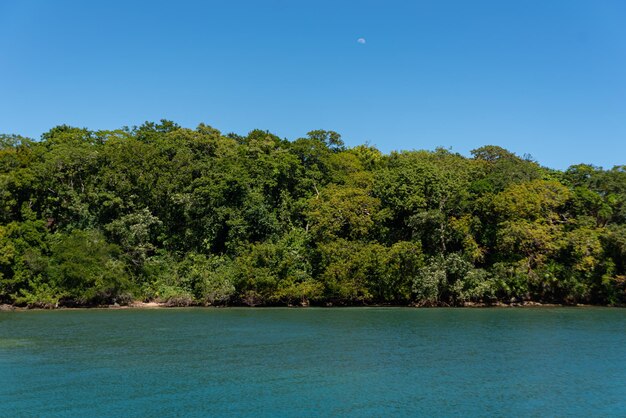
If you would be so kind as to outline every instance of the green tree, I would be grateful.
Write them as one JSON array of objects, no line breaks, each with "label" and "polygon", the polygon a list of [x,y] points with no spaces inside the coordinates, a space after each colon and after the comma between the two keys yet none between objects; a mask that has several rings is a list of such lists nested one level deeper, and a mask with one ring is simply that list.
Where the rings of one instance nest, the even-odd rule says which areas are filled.
[{"label": "green tree", "polygon": [[69,300],[84,304],[98,304],[115,302],[119,299],[126,297],[125,292],[130,291],[130,284],[123,264],[118,258],[120,251],[118,247],[107,242],[101,232],[94,230],[76,230],[66,235],[60,234],[51,239],[49,266],[47,274],[51,285],[63,290],[64,294]]}]

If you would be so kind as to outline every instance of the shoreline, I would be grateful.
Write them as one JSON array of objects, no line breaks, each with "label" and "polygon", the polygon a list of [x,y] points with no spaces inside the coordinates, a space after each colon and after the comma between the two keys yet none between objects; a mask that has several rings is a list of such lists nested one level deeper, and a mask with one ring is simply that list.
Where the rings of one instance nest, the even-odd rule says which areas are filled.
[{"label": "shoreline", "polygon": [[470,303],[459,306],[431,306],[374,304],[370,305],[316,305],[312,306],[288,305],[267,305],[263,306],[235,305],[199,305],[177,306],[169,304],[165,302],[144,302],[136,301],[125,305],[120,305],[116,304],[92,306],[79,306],[37,307],[28,307],[5,304],[0,305],[0,312],[48,311],[83,310],[152,310],[189,308],[194,309],[218,309],[243,308],[270,309],[274,308],[295,309],[307,309],[311,308],[315,309],[344,308],[348,309],[353,308],[398,308],[421,309],[479,309],[520,308],[526,309],[533,308],[593,308],[623,308],[626,306],[618,305],[567,304],[543,303],[537,302],[515,303],[496,303],[492,304],[476,303]]}]

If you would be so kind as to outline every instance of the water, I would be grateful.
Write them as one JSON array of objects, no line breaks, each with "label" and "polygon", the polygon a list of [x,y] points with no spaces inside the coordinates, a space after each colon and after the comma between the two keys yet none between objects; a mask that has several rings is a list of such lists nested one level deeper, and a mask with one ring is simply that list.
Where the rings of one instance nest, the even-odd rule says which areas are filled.
[{"label": "water", "polygon": [[626,310],[594,308],[480,309],[407,309],[399,308],[309,309],[232,309],[90,310],[0,313],[0,416],[310,416],[572,416],[626,416]]}]

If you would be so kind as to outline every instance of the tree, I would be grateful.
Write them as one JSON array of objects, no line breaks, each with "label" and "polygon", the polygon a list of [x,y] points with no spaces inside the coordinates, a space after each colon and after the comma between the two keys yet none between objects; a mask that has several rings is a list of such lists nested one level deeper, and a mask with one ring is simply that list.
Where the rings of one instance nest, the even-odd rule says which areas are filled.
[{"label": "tree", "polygon": [[96,230],[76,230],[68,234],[60,234],[54,237],[50,244],[50,252],[49,267],[47,274],[52,285],[63,290],[65,295],[69,300],[84,304],[99,304],[115,302],[119,298],[123,298],[125,291],[129,290],[130,284],[123,264],[118,258],[120,251],[118,247],[107,242],[102,233]]}]

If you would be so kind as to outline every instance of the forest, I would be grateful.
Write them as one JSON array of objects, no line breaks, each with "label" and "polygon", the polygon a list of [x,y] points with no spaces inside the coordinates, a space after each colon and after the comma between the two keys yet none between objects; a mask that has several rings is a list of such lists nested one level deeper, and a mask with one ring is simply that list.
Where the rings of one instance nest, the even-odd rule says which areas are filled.
[{"label": "forest", "polygon": [[136,301],[157,301],[168,305],[327,306],[373,305],[452,306],[537,303],[619,305],[626,303],[626,165],[607,169],[585,164],[574,165],[563,171],[543,167],[528,156],[521,157],[493,144],[473,150],[471,158],[443,149],[383,153],[368,144],[347,148],[336,131],[315,130],[293,142],[259,129],[246,135],[225,134],[205,124],[189,130],[167,120],[109,131],[94,131],[62,125],[53,128],[36,141],[17,135],[0,135],[0,303],[35,308],[123,305]]}]

